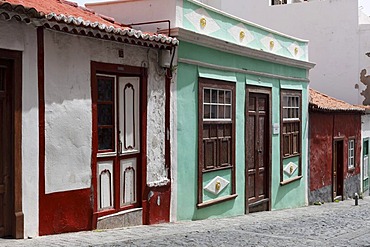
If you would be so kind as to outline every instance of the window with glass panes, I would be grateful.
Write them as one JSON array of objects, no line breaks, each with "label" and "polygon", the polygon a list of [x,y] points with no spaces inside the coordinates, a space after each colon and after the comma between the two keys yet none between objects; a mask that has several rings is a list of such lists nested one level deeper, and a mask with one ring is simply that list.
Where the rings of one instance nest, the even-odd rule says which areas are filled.
[{"label": "window with glass panes", "polygon": [[115,96],[114,98],[115,90],[115,76],[102,76],[98,75],[97,78],[97,91],[98,129],[98,150],[101,152],[111,152],[115,151],[115,117],[114,119],[115,111]]},{"label": "window with glass panes", "polygon": [[355,164],[355,140],[353,139],[349,139],[348,144],[348,168],[354,168]]},{"label": "window with glass panes", "polygon": [[[230,183],[231,187],[231,191],[230,195],[225,197],[224,200],[234,199],[236,194],[235,179],[235,169],[234,165],[235,161],[235,83],[203,78],[200,77],[198,91],[198,202],[197,206],[202,208],[203,198],[203,174],[219,170],[230,170],[231,174],[231,178]],[[223,200],[210,202],[207,202],[212,204],[222,202]]]},{"label": "window with glass panes", "polygon": [[296,91],[289,91],[287,90],[282,92],[281,98],[282,116],[282,147],[283,153],[282,151],[283,158],[293,156],[300,155],[300,144],[301,136],[300,132],[301,120],[301,93]]},{"label": "window with glass panes", "polygon": [[233,98],[231,89],[221,88],[209,86],[204,86],[202,89],[203,99],[201,103],[203,112],[201,116],[203,120],[202,140],[203,144],[202,151],[203,155],[203,170],[207,170],[212,169],[232,166],[231,156],[232,150],[232,144],[233,140],[232,135],[233,122],[232,109],[233,105],[232,102]]}]

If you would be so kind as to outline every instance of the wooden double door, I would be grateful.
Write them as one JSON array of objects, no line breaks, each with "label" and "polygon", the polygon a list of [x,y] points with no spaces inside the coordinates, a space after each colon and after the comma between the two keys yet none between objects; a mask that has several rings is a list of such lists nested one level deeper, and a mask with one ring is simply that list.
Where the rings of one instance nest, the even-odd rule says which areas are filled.
[{"label": "wooden double door", "polygon": [[13,64],[11,60],[0,59],[0,139],[1,137],[0,144],[0,237],[8,237],[12,236],[12,217],[14,209],[13,201],[14,197],[14,162],[12,154],[13,140],[13,117],[12,101],[13,69]]},{"label": "wooden double door", "polygon": [[271,168],[270,161],[271,151],[270,144],[271,136],[270,131],[271,127],[270,118],[271,120],[270,101],[271,92],[266,89],[247,89],[246,114],[246,199],[246,213],[270,210],[270,178]]}]

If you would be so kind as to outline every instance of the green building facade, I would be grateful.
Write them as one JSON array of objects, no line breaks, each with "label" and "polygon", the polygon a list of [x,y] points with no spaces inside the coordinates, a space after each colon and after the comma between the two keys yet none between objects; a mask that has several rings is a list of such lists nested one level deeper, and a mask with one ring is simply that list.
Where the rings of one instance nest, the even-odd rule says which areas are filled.
[{"label": "green building facade", "polygon": [[171,215],[174,220],[190,220],[239,215],[257,211],[299,207],[307,204],[307,195],[308,81],[308,72],[314,65],[308,61],[308,41],[293,38],[226,14],[193,0],[177,1],[176,15],[178,27],[172,30],[180,41],[177,53],[177,63],[176,80],[172,89],[175,93],[172,98],[174,108],[172,128],[173,155],[172,162],[173,186]]}]

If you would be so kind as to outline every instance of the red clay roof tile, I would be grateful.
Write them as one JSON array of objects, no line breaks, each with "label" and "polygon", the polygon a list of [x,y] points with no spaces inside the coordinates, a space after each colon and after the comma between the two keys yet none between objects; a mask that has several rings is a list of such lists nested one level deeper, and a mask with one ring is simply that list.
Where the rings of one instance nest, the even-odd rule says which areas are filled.
[{"label": "red clay roof tile", "polygon": [[353,105],[341,100],[334,98],[323,93],[317,91],[313,89],[309,89],[309,104],[311,109],[319,110],[324,111],[356,111],[363,112],[365,111],[364,107],[358,106]]}]

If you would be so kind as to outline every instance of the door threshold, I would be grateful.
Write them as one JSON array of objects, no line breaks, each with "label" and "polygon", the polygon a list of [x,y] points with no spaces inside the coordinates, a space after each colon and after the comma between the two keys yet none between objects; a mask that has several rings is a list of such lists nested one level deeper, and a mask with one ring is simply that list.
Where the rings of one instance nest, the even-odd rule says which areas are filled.
[{"label": "door threshold", "polygon": [[343,201],[343,197],[340,195],[338,196],[336,196],[333,201],[340,200],[338,201]]},{"label": "door threshold", "polygon": [[141,208],[135,208],[104,216],[97,219],[97,229],[110,229],[127,227],[134,226],[142,225],[143,223],[143,209]]},{"label": "door threshold", "polygon": [[257,206],[261,204],[269,201],[269,198],[264,198],[266,199],[263,199],[253,203],[249,203],[248,206],[248,207],[252,207]]}]

